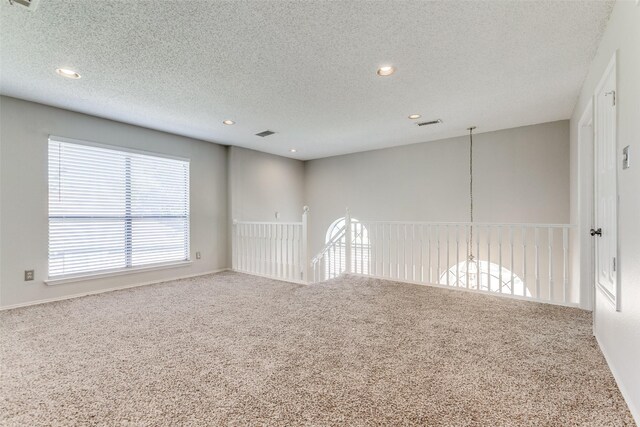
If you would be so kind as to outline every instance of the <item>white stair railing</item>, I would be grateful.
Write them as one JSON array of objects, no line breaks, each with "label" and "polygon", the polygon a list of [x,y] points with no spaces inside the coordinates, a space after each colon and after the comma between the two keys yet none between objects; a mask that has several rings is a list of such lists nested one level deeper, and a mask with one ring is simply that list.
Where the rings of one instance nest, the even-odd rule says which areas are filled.
[{"label": "white stair railing", "polygon": [[305,205],[301,222],[258,222],[234,220],[232,232],[232,270],[240,272],[304,283],[308,282],[307,225],[309,209]]},{"label": "white stair railing", "polygon": [[345,226],[339,230],[316,256],[311,260],[312,276],[312,282],[318,282],[334,278],[345,272],[346,268],[346,248],[345,237],[346,233]]},{"label": "white stair railing", "polygon": [[579,301],[578,289],[574,292],[570,289],[568,256],[570,224],[512,224],[361,221],[353,225],[356,229],[350,253],[355,255],[353,261],[346,270],[352,273],[416,283],[440,285],[565,305],[576,305]]},{"label": "white stair railing", "polygon": [[578,305],[580,299],[579,288],[572,288],[569,281],[569,231],[572,226],[565,224],[520,224],[372,221],[352,221],[347,210],[344,225],[311,261],[311,278],[308,271],[307,242],[308,208],[305,206],[301,222],[261,222],[233,221],[233,269],[242,272],[298,282],[318,282],[337,277],[345,272],[414,283],[444,286],[563,305]]}]

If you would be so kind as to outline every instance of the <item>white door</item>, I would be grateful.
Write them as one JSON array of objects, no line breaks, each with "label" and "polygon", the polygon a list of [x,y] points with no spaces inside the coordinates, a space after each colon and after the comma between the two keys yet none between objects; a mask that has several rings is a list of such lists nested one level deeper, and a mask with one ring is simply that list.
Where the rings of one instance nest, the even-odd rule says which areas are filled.
[{"label": "white door", "polygon": [[618,307],[617,271],[618,267],[617,250],[617,168],[616,117],[616,65],[614,56],[595,92],[595,109],[594,132],[595,136],[594,155],[595,166],[594,181],[595,186],[594,210],[595,216],[594,221],[595,229],[591,232],[595,240],[595,278],[596,284],[609,298]]}]

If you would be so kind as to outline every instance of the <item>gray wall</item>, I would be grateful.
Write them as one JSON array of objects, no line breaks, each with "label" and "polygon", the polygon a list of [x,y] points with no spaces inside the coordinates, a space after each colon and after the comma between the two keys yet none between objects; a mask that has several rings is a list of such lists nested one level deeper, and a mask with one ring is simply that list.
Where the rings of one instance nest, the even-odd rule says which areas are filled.
[{"label": "gray wall", "polygon": [[304,163],[298,160],[286,158],[239,147],[229,147],[229,177],[230,219],[235,219],[247,221],[276,221],[275,212],[280,212],[280,221],[301,221],[304,196]]},{"label": "gray wall", "polygon": [[[0,98],[0,305],[5,306],[160,280],[197,274],[227,267],[227,186],[226,149],[222,146],[107,120],[7,97]],[[192,266],[146,272],[52,286],[43,283],[47,275],[48,210],[47,155],[48,134],[191,158],[191,236]],[[25,269],[35,269],[35,281],[22,281]],[[202,259],[196,260],[194,255],[196,251],[202,252]]]},{"label": "gray wall", "polygon": [[[337,218],[343,216],[346,207],[350,208],[352,216],[366,220],[399,220],[459,222],[469,220],[469,143],[468,136],[322,159],[306,162],[305,181],[306,200],[311,209],[310,222],[311,255],[322,249],[327,228]],[[569,121],[554,122],[474,135],[474,220],[481,222],[505,222],[568,223],[569,217]]]},{"label": "gray wall", "polygon": [[[621,288],[621,311],[617,312],[613,306],[599,290],[595,290],[595,335],[636,421],[640,424],[640,370],[638,366],[640,354],[640,164],[637,160],[640,148],[640,7],[633,1],[617,1],[614,7],[608,25],[581,91],[580,97],[571,120],[572,196],[572,219],[580,224],[580,232],[586,233],[592,224],[580,220],[587,218],[584,211],[584,199],[592,190],[592,182],[584,182],[590,176],[582,172],[586,169],[592,171],[593,166],[589,162],[589,156],[581,155],[590,150],[578,146],[579,121],[596,87],[615,51],[618,50],[617,74],[617,112],[618,116],[617,139],[619,158],[623,147],[631,145],[631,168],[623,171],[619,165],[618,180],[619,202],[618,216],[619,260],[619,277]],[[589,285],[586,289],[593,291],[594,283],[593,276],[582,279]],[[583,259],[591,257],[591,247],[583,246],[589,253]]]}]

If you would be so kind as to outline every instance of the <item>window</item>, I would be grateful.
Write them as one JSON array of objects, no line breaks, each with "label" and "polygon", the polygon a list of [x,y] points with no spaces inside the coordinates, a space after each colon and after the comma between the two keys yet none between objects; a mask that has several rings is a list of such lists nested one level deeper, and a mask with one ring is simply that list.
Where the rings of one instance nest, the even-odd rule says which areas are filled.
[{"label": "window", "polygon": [[520,296],[531,296],[522,279],[511,271],[494,263],[490,263],[486,261],[477,261],[465,261],[453,266],[448,270],[442,273],[439,280],[440,284],[453,286],[466,287],[468,279],[468,288],[508,294],[514,294]]},{"label": "window", "polygon": [[49,141],[49,243],[48,254],[50,278],[62,278],[75,275],[104,272],[164,263],[189,260],[189,161],[127,151],[112,147],[82,143],[51,137]]},{"label": "window", "polygon": [[[327,255],[333,257],[334,262],[327,263],[325,269],[325,274],[327,278],[338,277],[346,268],[346,245],[345,230],[346,222],[344,216],[333,222],[328,229],[326,235],[325,243],[330,244],[336,242],[332,254]],[[368,270],[370,247],[369,238],[367,228],[356,219],[352,217],[351,222],[352,248],[351,253],[352,262],[351,272],[362,274],[368,274]]]}]

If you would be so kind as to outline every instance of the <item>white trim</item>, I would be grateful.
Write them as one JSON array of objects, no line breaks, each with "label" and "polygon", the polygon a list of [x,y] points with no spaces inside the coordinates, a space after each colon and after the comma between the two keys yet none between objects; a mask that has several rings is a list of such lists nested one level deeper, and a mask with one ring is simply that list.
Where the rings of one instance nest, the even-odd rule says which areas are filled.
[{"label": "white trim", "polygon": [[621,377],[612,364],[608,355],[605,349],[597,335],[595,335],[595,338],[600,350],[602,353],[613,376],[617,386],[636,424],[640,425],[640,408],[633,407],[633,400],[629,398],[629,394],[624,385],[621,381],[620,382]]},{"label": "white trim", "polygon": [[150,285],[169,282],[179,280],[212,274],[215,274],[230,270],[229,268],[224,268],[220,269],[209,271],[171,278],[166,278],[134,284],[91,291],[58,297],[39,300],[16,304],[0,307],[0,311],[3,311],[18,308],[30,306],[71,299],[110,292]]},{"label": "white trim", "polygon": [[617,307],[616,302],[616,297],[607,289],[596,281],[596,285],[595,286],[603,295],[612,305],[615,309]]},{"label": "white trim", "polygon": [[233,224],[248,225],[291,225],[302,226],[304,222],[271,222],[249,221],[245,221],[233,220]]},{"label": "white trim", "polygon": [[462,291],[476,294],[510,299],[538,303],[572,308],[576,308],[588,311],[580,307],[580,305],[575,303],[563,303],[537,299],[536,298],[507,294],[465,288],[432,283],[420,282],[393,278],[355,273],[346,273],[342,275],[347,275],[365,278],[372,278],[392,282],[404,283],[431,287],[456,291]]},{"label": "white trim", "polygon": [[88,146],[131,153],[164,158],[183,161],[190,163],[190,158],[182,157],[168,154],[136,149],[128,147],[108,144],[85,140],[70,138],[49,134],[48,137],[48,141],[52,140],[57,141]]},{"label": "white trim", "polygon": [[[615,114],[616,116],[615,135],[616,173],[616,250],[615,258],[617,263],[616,270],[616,284],[615,295],[610,291],[598,284],[598,280],[594,277],[595,283],[604,293],[612,303],[616,311],[621,311],[621,266],[620,260],[621,256],[620,233],[620,211],[619,188],[618,146],[618,109],[616,104]],[[618,48],[613,53],[612,57],[594,91],[592,99],[596,99],[597,95],[601,92],[610,73],[615,70],[615,97],[619,99],[618,88],[617,64]],[[598,113],[597,108],[598,104],[594,101],[594,116],[593,120],[594,138],[594,216],[593,220],[595,221],[595,203],[597,203],[596,194],[596,183],[595,179],[596,175],[595,163],[597,154],[595,148],[597,132],[596,131],[596,120]],[[597,274],[597,258],[594,259],[595,265],[595,274]]]},{"label": "white trim", "polygon": [[82,281],[94,280],[97,279],[130,274],[141,273],[151,271],[160,270],[190,266],[193,262],[189,260],[187,261],[183,261],[166,263],[149,265],[137,267],[132,267],[93,273],[86,273],[74,275],[64,276],[57,278],[49,278],[44,281],[45,284],[51,286]]},{"label": "white trim", "polygon": [[[595,314],[595,293],[594,240],[592,236],[587,239],[589,243],[587,248],[582,246],[583,233],[587,233],[587,228],[594,228],[595,191],[594,186],[595,139],[593,122],[594,120],[594,104],[592,96],[585,107],[578,123],[577,152],[577,196],[576,207],[578,214],[577,246],[579,251],[578,262],[578,270],[580,274],[580,282],[578,285],[581,295],[580,299],[583,300],[583,292],[587,297],[585,309],[592,310]],[[583,197],[588,192],[591,198],[588,215],[588,221],[583,221],[583,213],[582,209]],[[589,270],[589,275],[583,278],[583,252],[588,248],[589,254],[588,260],[586,263]],[[590,150],[591,156],[591,161],[583,164],[582,160],[585,154],[585,150]],[[585,148],[585,135],[590,132],[590,146]],[[587,182],[583,182],[583,170],[589,173],[590,178]],[[583,286],[583,282],[588,284]]]},{"label": "white trim", "polygon": [[234,269],[233,268],[228,270],[238,273],[269,279],[279,281],[295,284],[304,285],[306,286],[310,284],[309,283],[299,280],[290,279],[274,276],[272,276],[261,274],[245,271]]},{"label": "white trim", "polygon": [[418,225],[432,225],[436,226],[459,225],[469,225],[487,227],[485,226],[499,227],[497,226],[512,227],[529,227],[552,228],[560,228],[575,227],[575,224],[555,224],[533,223],[493,223],[471,222],[436,222],[414,221],[379,221],[357,220],[353,219],[354,222],[359,222],[363,224],[390,224],[409,225],[413,224]]}]

